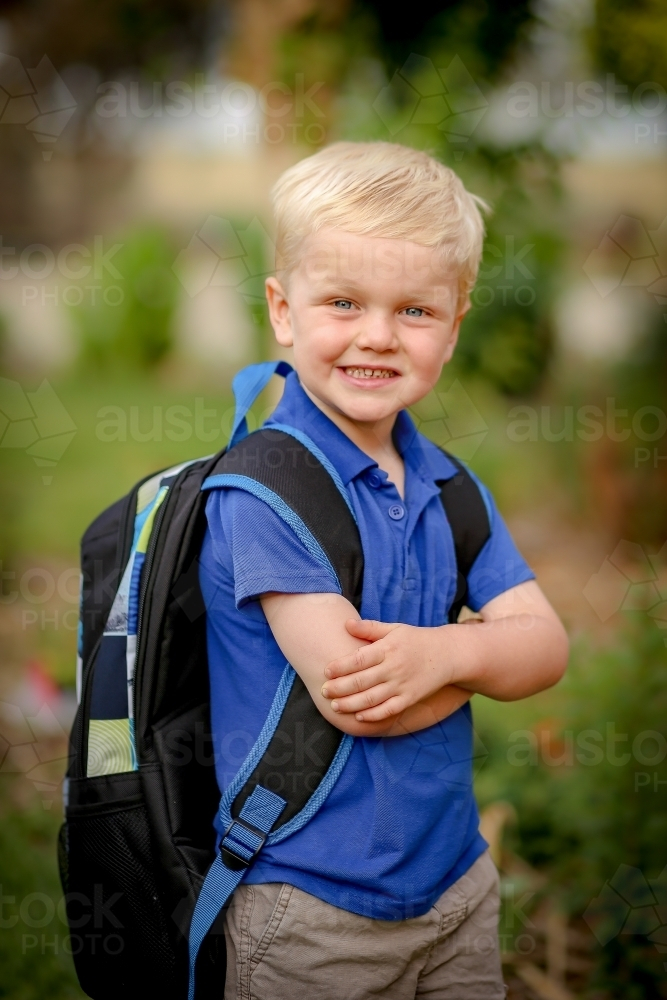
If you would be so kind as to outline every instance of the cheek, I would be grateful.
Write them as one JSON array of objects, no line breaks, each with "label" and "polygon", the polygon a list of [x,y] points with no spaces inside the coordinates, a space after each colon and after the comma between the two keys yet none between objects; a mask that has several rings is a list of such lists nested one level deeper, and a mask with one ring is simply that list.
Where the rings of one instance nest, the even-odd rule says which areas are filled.
[{"label": "cheek", "polygon": [[420,330],[416,336],[406,339],[406,352],[409,356],[415,372],[427,378],[438,378],[443,363],[448,354],[449,339],[442,330]]},{"label": "cheek", "polygon": [[338,359],[348,346],[352,339],[352,335],[348,324],[330,321],[315,325],[311,325],[305,335],[298,335],[295,339],[295,358],[302,358],[311,365],[319,363],[330,363]]}]

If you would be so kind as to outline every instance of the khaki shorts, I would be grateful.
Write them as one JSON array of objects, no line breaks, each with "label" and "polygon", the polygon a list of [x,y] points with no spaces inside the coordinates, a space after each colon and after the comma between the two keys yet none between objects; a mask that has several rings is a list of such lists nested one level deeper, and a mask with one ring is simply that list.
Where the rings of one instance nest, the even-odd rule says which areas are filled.
[{"label": "khaki shorts", "polygon": [[501,1000],[504,996],[497,932],[499,901],[497,870],[487,852],[421,916],[397,922],[370,919],[333,906],[284,882],[238,886],[230,905],[225,928],[228,957],[225,1000],[365,1000],[379,997],[406,1000],[424,996],[436,1000]]}]

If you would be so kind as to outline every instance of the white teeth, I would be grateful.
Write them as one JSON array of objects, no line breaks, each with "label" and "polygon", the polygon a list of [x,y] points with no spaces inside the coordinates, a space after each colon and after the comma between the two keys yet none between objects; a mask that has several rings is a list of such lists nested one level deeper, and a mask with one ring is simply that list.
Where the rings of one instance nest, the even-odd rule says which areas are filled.
[{"label": "white teeth", "polygon": [[351,377],[362,378],[390,378],[397,374],[395,371],[390,369],[378,369],[351,367],[346,367],[344,370],[347,375]]}]

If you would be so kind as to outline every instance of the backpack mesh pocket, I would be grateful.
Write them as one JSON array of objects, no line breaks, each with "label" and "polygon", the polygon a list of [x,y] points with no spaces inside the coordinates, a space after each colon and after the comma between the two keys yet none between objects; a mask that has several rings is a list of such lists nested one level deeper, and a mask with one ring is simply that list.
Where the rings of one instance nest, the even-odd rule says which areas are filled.
[{"label": "backpack mesh pocket", "polygon": [[[66,869],[63,873],[71,938],[71,950],[82,989],[96,1000],[113,1000],[159,994],[163,997],[174,996],[174,952],[170,938],[169,915],[165,913],[155,877],[150,833],[145,805],[139,802],[107,803],[97,800],[69,808],[66,826]],[[106,787],[113,786],[113,776],[106,776]],[[99,779],[80,779],[87,784]]]}]

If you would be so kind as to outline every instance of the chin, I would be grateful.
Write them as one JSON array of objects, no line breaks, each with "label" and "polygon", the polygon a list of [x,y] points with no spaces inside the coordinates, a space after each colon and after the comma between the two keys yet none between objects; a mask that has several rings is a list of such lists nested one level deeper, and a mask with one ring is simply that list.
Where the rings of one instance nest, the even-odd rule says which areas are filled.
[{"label": "chin", "polygon": [[384,419],[398,412],[402,407],[388,402],[383,405],[378,405],[372,401],[361,401],[342,399],[332,401],[333,406],[351,420],[363,422],[376,422]]}]

